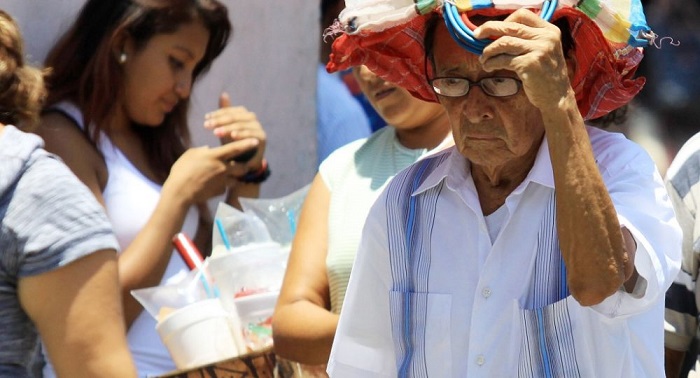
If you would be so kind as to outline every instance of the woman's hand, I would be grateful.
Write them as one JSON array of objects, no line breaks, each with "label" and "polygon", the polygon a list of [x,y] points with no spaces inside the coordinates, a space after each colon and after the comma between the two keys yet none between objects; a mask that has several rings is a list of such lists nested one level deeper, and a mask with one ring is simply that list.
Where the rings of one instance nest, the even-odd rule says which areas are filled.
[{"label": "woman's hand", "polygon": [[[257,140],[257,148],[253,156],[246,161],[239,162],[235,160],[234,165],[242,165],[246,167],[241,176],[247,172],[258,170],[262,165],[262,161],[264,157],[266,142],[266,134],[262,126],[254,113],[241,106],[232,107],[228,93],[222,93],[219,100],[219,109],[205,115],[204,127],[212,131],[221,141],[221,145],[248,139],[253,139]],[[237,156],[245,155],[246,150]]]},{"label": "woman's hand", "polygon": [[222,194],[235,178],[243,175],[248,171],[246,166],[242,164],[234,164],[231,160],[236,156],[258,146],[259,141],[255,138],[246,138],[215,147],[206,146],[189,149],[175,162],[167,179],[163,186],[163,195],[169,194],[178,199],[181,205],[189,207],[193,204],[205,201],[215,196]]}]

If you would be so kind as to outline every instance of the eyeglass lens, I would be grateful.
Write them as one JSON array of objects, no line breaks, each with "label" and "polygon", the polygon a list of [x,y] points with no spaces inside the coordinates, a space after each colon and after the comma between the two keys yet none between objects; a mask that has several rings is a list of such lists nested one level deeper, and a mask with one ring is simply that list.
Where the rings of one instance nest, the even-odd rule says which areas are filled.
[{"label": "eyeglass lens", "polygon": [[514,95],[519,91],[519,83],[517,79],[508,77],[488,77],[480,80],[476,82],[472,82],[464,78],[437,78],[432,80],[432,86],[437,94],[449,97],[458,97],[466,95],[473,86],[479,86],[488,95],[496,97],[502,97]]}]

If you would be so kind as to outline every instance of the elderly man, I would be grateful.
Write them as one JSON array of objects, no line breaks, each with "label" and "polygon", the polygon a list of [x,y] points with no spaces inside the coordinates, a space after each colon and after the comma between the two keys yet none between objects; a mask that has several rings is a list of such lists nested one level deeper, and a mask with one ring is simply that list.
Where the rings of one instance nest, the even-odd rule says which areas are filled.
[{"label": "elderly man", "polygon": [[[595,20],[576,8],[560,4],[556,11],[542,9],[540,17],[530,9],[477,8],[456,11],[451,4],[421,12],[415,18],[367,17],[363,3],[353,8],[351,0],[341,18],[348,33],[335,42],[330,70],[364,63],[378,74],[409,89],[417,96],[439,101],[448,111],[456,146],[413,165],[395,177],[373,207],[367,219],[336,334],[328,367],[331,377],[359,376],[500,377],[522,376],[543,377],[663,377],[663,297],[679,267],[680,231],[661,179],[647,153],[623,136],[586,125],[585,120],[599,118],[626,104],[642,87],[644,79],[632,79],[642,50],[625,42],[641,35],[654,35],[644,27],[621,38],[602,32],[597,23],[609,9],[602,7]],[[460,38],[459,21],[476,24],[470,39]],[[389,18],[390,26],[374,33],[362,27]],[[548,11],[554,23],[544,20]],[[634,2],[631,11],[642,9]]]}]

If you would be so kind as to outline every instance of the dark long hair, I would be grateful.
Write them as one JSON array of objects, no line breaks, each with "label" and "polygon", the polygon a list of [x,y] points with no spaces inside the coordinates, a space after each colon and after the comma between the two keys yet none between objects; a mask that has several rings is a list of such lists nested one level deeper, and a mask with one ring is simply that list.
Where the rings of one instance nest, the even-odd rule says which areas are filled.
[{"label": "dark long hair", "polygon": [[[81,10],[75,22],[48,54],[45,65],[52,73],[46,80],[49,91],[47,106],[66,100],[75,103],[82,112],[84,125],[95,125],[91,128],[85,127],[84,131],[92,142],[96,144],[107,118],[114,111],[115,101],[124,90],[122,69],[112,53],[119,37],[125,33],[133,39],[137,50],[143,48],[154,35],[174,33],[181,25],[200,20],[208,30],[210,35],[204,56],[194,69],[192,81],[208,69],[213,61],[225,48],[232,30],[226,7],[216,0],[88,0]],[[144,147],[149,154],[152,167],[162,182],[167,178],[172,165],[191,143],[187,123],[188,101],[180,101],[159,127],[147,127],[131,124],[142,139]]]},{"label": "dark long hair", "polygon": [[26,64],[23,41],[18,25],[9,14],[0,9],[0,123],[7,124],[29,128],[35,125],[38,120],[40,111],[46,94],[43,78],[43,72],[36,68]]}]

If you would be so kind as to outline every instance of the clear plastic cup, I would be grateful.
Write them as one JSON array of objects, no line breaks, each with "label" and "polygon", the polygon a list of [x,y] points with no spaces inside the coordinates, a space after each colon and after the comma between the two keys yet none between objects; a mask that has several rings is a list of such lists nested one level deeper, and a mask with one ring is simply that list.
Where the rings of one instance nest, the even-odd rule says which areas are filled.
[{"label": "clear plastic cup", "polygon": [[234,300],[235,305],[240,321],[244,341],[248,352],[260,351],[273,345],[271,323],[272,317],[279,292],[266,292],[244,296]]}]

